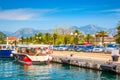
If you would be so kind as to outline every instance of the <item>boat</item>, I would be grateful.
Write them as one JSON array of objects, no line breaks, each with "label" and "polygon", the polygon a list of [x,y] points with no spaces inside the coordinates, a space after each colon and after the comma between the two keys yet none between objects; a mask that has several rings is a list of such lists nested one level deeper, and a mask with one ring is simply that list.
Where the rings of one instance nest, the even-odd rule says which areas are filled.
[{"label": "boat", "polygon": [[30,65],[33,64],[41,64],[45,63],[45,64],[50,62],[52,59],[51,55],[50,57],[50,52],[51,46],[49,45],[19,45],[21,46],[17,46],[17,48],[18,50],[13,52],[13,56],[15,60],[21,63]]},{"label": "boat", "polygon": [[0,58],[3,58],[12,57],[12,51],[15,50],[15,45],[7,44],[0,44]]},{"label": "boat", "polygon": [[101,70],[106,71],[112,72],[116,72],[116,65],[108,64],[101,64],[100,66]]}]

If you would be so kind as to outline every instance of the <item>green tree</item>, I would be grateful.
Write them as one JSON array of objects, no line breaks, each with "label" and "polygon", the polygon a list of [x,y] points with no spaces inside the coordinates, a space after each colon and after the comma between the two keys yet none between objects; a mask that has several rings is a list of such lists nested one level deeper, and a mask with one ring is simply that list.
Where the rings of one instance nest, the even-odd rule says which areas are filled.
[{"label": "green tree", "polygon": [[68,42],[68,37],[66,35],[64,38],[64,44],[67,44]]},{"label": "green tree", "polygon": [[102,37],[102,44],[104,44],[104,37],[107,36],[107,32],[103,31],[101,31],[97,34],[101,35],[99,36]]},{"label": "green tree", "polygon": [[53,46],[55,44],[58,36],[55,32],[53,35]]},{"label": "green tree", "polygon": [[22,35],[21,40],[22,44],[23,44],[25,39],[24,38]]},{"label": "green tree", "polygon": [[115,36],[115,40],[119,45],[120,43],[120,25],[118,25],[117,30],[117,34]]},{"label": "green tree", "polygon": [[82,33],[81,34],[80,30],[74,30],[74,31],[72,35],[74,36],[73,42],[74,40],[74,44],[78,44],[79,41],[79,37]]},{"label": "green tree", "polygon": [[92,35],[88,34],[85,35],[86,42],[90,43],[91,38],[92,40]]},{"label": "green tree", "polygon": [[48,44],[50,40],[50,34],[49,33],[45,33],[45,38],[44,36],[45,40],[44,38],[45,42],[46,43]]},{"label": "green tree", "polygon": [[5,40],[6,35],[2,32],[0,32],[0,43],[5,43],[4,38]]}]

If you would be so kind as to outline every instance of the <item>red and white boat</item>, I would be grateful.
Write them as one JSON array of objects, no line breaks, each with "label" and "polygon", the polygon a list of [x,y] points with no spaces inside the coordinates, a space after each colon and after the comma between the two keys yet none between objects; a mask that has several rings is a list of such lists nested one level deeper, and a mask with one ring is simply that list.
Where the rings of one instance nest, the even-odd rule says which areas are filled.
[{"label": "red and white boat", "polygon": [[49,63],[52,59],[52,57],[50,55],[51,49],[50,51],[51,47],[50,45],[18,45],[18,47],[17,51],[14,51],[13,54],[14,59],[21,63],[31,65],[29,64],[34,64]]}]

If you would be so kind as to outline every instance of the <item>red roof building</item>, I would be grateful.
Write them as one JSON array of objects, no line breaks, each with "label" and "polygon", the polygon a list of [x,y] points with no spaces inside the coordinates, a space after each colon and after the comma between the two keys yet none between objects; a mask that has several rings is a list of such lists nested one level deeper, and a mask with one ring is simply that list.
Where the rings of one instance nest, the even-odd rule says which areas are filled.
[{"label": "red roof building", "polygon": [[13,43],[13,42],[18,40],[18,39],[12,36],[9,36],[5,38],[5,41],[8,41],[8,43]]}]

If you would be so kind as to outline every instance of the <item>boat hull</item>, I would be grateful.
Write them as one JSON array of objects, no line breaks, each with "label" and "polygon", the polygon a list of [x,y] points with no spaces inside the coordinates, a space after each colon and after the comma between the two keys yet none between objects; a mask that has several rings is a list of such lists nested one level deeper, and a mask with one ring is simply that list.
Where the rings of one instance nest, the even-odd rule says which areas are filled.
[{"label": "boat hull", "polygon": [[12,50],[0,50],[0,57],[2,58],[3,57],[8,58],[6,57],[11,57],[12,53]]},{"label": "boat hull", "polygon": [[[19,62],[25,64],[31,65],[32,64],[47,64],[52,60],[48,58],[47,60],[47,58],[45,59],[44,57],[47,57],[45,56],[30,56],[26,54],[13,54],[14,59]],[[42,58],[44,58],[44,59],[40,59]]]}]

